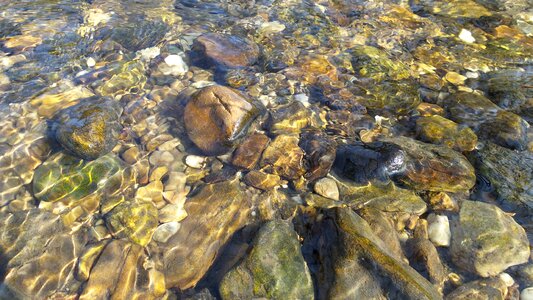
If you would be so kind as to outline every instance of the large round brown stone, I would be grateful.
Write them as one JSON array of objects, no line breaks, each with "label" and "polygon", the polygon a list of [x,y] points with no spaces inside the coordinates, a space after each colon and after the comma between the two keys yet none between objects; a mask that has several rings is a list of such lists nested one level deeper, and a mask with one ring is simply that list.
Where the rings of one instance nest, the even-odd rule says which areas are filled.
[{"label": "large round brown stone", "polygon": [[245,134],[250,124],[257,116],[260,110],[245,97],[241,92],[227,87],[215,85],[206,87],[194,94],[185,107],[184,118],[185,125],[188,136],[194,143],[199,148],[207,155],[220,155],[229,151],[233,146],[234,142]]}]

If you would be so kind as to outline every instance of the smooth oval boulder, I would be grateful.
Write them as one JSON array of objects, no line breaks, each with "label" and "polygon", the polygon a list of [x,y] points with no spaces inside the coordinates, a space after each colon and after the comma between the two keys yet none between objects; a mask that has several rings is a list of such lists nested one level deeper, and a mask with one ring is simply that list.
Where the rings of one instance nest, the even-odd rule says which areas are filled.
[{"label": "smooth oval boulder", "polygon": [[234,145],[235,141],[245,135],[250,124],[259,115],[260,111],[257,105],[253,103],[243,94],[237,90],[222,86],[216,85],[212,85],[204,88],[194,94],[185,107],[184,117],[185,127],[188,135],[195,145],[208,155],[220,155],[229,152]]},{"label": "smooth oval boulder", "polygon": [[220,293],[223,299],[253,299],[257,298],[276,299],[314,299],[314,291],[310,273],[301,252],[297,234],[286,221],[278,220],[273,220],[262,226],[255,239],[253,248],[248,257],[240,264],[225,275],[220,285]]},{"label": "smooth oval boulder", "polygon": [[120,110],[117,103],[111,100],[100,100],[96,97],[83,99],[80,103],[62,110],[56,114],[51,123],[50,130],[51,134],[59,143],[65,149],[70,153],[80,158],[87,160],[93,160],[110,152],[118,142],[117,135],[120,128],[118,121]]},{"label": "smooth oval boulder", "polygon": [[228,68],[235,68],[248,66],[254,64],[257,60],[259,56],[259,49],[257,45],[248,39],[236,36],[219,34],[217,33],[207,33],[198,37],[194,42],[192,47],[194,56],[192,60],[199,60],[200,64],[204,64],[210,66],[220,66]]},{"label": "smooth oval boulder", "polygon": [[529,242],[525,230],[515,222],[513,218],[494,205],[486,203],[473,201],[464,201],[459,214],[459,219],[452,225],[452,240],[450,250],[452,259],[457,266],[483,277],[495,276],[511,266],[527,263],[530,255]]}]

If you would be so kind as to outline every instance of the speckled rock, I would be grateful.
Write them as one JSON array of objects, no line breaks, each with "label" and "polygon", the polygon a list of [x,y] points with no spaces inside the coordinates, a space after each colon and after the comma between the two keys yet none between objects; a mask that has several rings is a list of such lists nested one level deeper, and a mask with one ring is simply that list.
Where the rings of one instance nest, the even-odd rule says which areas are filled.
[{"label": "speckled rock", "polygon": [[253,170],[245,175],[243,179],[244,182],[249,185],[262,190],[272,190],[277,186],[281,185],[281,179],[278,175],[265,173],[261,171]]},{"label": "speckled rock", "polygon": [[477,137],[473,131],[468,127],[464,127],[462,128],[452,121],[437,115],[419,118],[416,122],[417,128],[417,133],[419,138],[424,141],[436,144],[442,144],[460,152],[473,151],[477,143]]},{"label": "speckled rock", "polygon": [[194,41],[193,50],[197,57],[193,57],[193,60],[202,60],[198,63],[210,66],[220,66],[230,68],[242,67],[254,64],[257,60],[259,55],[259,49],[257,45],[248,39],[236,36],[226,35],[215,33],[207,33],[200,36]]},{"label": "speckled rock", "polygon": [[274,220],[263,225],[255,238],[253,249],[244,261],[225,275],[220,285],[220,293],[223,299],[247,299],[264,297],[270,299],[314,299],[314,290],[309,270],[302,256],[297,234],[286,221]]},{"label": "speckled rock", "polygon": [[304,164],[306,167],[306,172],[303,176],[310,181],[312,181],[324,177],[328,174],[335,160],[337,144],[334,140],[321,132],[313,131],[302,132],[299,147],[305,152],[304,159]]},{"label": "speckled rock", "polygon": [[96,97],[84,99],[78,104],[62,110],[57,113],[51,123],[50,130],[51,134],[66,150],[74,155],[83,159],[92,160],[97,158],[111,151],[117,142],[117,135],[121,125],[117,122],[120,114],[120,110],[117,103],[111,100],[101,100]]},{"label": "speckled rock", "polygon": [[158,212],[156,208],[151,202],[142,200],[126,200],[118,205],[105,216],[106,224],[113,235],[117,238],[127,238],[136,243],[142,246],[146,246],[151,240],[153,234],[158,225]]},{"label": "speckled rock", "polygon": [[226,153],[231,150],[235,141],[245,135],[250,124],[260,114],[260,109],[254,104],[243,94],[236,90],[222,86],[215,85],[206,87],[194,94],[185,107],[184,117],[184,121],[187,133],[190,139],[207,155],[218,155]]},{"label": "speckled rock", "polygon": [[296,179],[304,174],[305,170],[303,166],[304,151],[297,145],[299,141],[297,136],[289,135],[279,135],[270,143],[263,153],[260,165],[265,171],[275,174],[288,179]]},{"label": "speckled rock", "polygon": [[305,107],[301,102],[295,101],[287,105],[281,106],[270,112],[270,125],[269,127],[270,131],[273,135],[284,134],[299,133],[304,128],[318,124],[319,120],[316,120],[317,116],[310,110]]},{"label": "speckled rock", "polygon": [[459,267],[483,277],[495,276],[509,267],[527,262],[530,255],[529,242],[524,229],[514,221],[512,217],[506,214],[502,210],[495,206],[487,203],[470,201],[463,201],[458,220],[452,224],[452,240],[450,250],[454,263]]}]

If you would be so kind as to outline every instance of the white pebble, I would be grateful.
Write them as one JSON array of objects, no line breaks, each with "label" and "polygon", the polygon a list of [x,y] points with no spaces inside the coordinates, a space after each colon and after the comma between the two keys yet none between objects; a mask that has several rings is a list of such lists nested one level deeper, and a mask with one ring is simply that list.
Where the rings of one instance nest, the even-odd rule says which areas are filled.
[{"label": "white pebble", "polygon": [[442,246],[446,247],[450,245],[451,233],[448,218],[447,216],[442,216],[434,214],[430,214],[427,219],[428,223],[428,230],[429,238],[433,243],[434,245],[438,246]]},{"label": "white pebble", "polygon": [[320,178],[314,185],[314,191],[321,196],[335,200],[339,200],[339,190],[337,184],[334,179],[328,178]]},{"label": "white pebble", "polygon": [[177,233],[180,228],[181,224],[177,222],[167,222],[169,223],[160,224],[162,225],[158,226],[154,233],[153,238],[156,242],[165,243],[174,235]]},{"label": "white pebble", "polygon": [[499,276],[501,280],[505,283],[507,287],[509,287],[513,286],[515,282],[513,278],[507,273],[501,273]]},{"label": "white pebble", "polygon": [[86,62],[87,66],[90,67],[94,67],[96,64],[96,62],[94,58],[90,57],[89,57]]},{"label": "white pebble", "polygon": [[474,79],[479,78],[479,74],[478,72],[474,72],[468,71],[469,72],[465,72],[467,73],[465,74],[467,78],[471,78]]},{"label": "white pebble", "polygon": [[294,95],[294,99],[297,101],[301,102],[305,107],[309,107],[310,103],[309,102],[309,97],[305,94],[302,93]]},{"label": "white pebble", "polygon": [[467,43],[473,43],[476,41],[474,37],[473,37],[471,32],[465,29],[462,29],[458,37],[463,41]]},{"label": "white pebble", "polygon": [[177,222],[181,221],[187,217],[188,215],[184,208],[182,204],[169,204],[160,209],[159,212],[159,221],[162,223],[173,222]]},{"label": "white pebble", "polygon": [[156,57],[160,55],[160,49],[157,47],[150,47],[138,51],[138,53],[141,57],[141,59],[145,61],[149,61]]},{"label": "white pebble", "polygon": [[187,166],[198,169],[202,168],[206,158],[201,156],[193,155],[189,155],[185,158],[185,162]]},{"label": "white pebble", "polygon": [[523,289],[520,294],[520,300],[533,300],[533,287],[530,287]]},{"label": "white pebble", "polygon": [[285,25],[277,21],[272,21],[274,22],[266,22],[262,24],[261,23],[260,29],[259,29],[262,34],[270,34],[277,33],[281,32],[286,28]]},{"label": "white pebble", "polygon": [[169,71],[171,75],[178,76],[184,75],[189,70],[187,65],[183,59],[180,55],[168,55],[164,60],[166,64],[170,67]]}]

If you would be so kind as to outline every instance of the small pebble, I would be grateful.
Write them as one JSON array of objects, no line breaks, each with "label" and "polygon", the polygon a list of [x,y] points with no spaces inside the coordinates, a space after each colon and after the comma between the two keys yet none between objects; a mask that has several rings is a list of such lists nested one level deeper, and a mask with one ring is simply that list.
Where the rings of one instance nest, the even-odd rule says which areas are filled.
[{"label": "small pebble", "polygon": [[94,67],[96,64],[96,62],[94,58],[90,57],[89,57],[86,62],[87,66],[90,67]]},{"label": "small pebble", "polygon": [[513,286],[515,282],[513,278],[507,273],[501,273],[499,276],[502,281],[505,282],[506,286],[509,287]]},{"label": "small pebble", "polygon": [[450,245],[451,235],[450,227],[448,217],[434,214],[430,214],[427,219],[428,223],[428,230],[429,238],[433,243],[434,245],[439,246],[447,247]]},{"label": "small pebble", "polygon": [[520,300],[533,300],[533,287],[530,287],[523,289],[520,294]]},{"label": "small pebble", "polygon": [[335,200],[339,200],[339,190],[335,180],[328,178],[320,178],[314,185],[314,191],[321,196]]},{"label": "small pebble", "polygon": [[181,226],[181,224],[177,222],[167,222],[169,223],[165,223],[158,226],[153,235],[153,240],[157,241],[155,242],[165,243],[174,235],[177,233]]},{"label": "small pebble", "polygon": [[138,54],[142,57],[140,58],[145,61],[149,61],[156,57],[160,55],[160,49],[157,47],[149,47],[151,48],[146,48],[139,51],[138,50]]},{"label": "small pebble", "polygon": [[166,69],[163,68],[162,72],[166,74],[168,73],[170,75],[179,76],[183,75],[188,72],[189,69],[187,65],[183,59],[180,55],[169,55],[164,60],[166,64],[166,65],[170,68]]},{"label": "small pebble", "polygon": [[473,43],[476,41],[474,37],[473,37],[471,32],[465,29],[462,29],[458,37],[463,41],[467,43]]},{"label": "small pebble", "polygon": [[187,217],[187,212],[183,209],[183,205],[177,204],[169,204],[160,209],[159,212],[159,221],[162,223],[173,222],[177,222],[181,221]]},{"label": "small pebble", "polygon": [[185,164],[190,167],[193,168],[199,169],[202,168],[206,159],[205,157],[194,155],[188,155],[185,159]]}]

